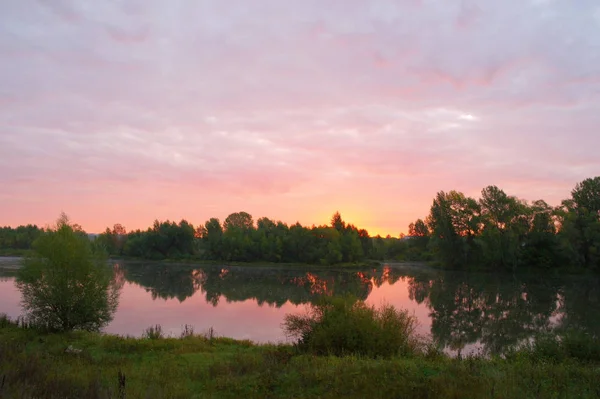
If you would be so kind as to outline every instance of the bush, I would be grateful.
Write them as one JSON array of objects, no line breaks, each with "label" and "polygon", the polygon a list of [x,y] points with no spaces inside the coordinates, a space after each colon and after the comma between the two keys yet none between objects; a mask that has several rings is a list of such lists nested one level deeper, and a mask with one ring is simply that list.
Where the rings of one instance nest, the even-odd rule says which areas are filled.
[{"label": "bush", "polygon": [[300,350],[320,355],[334,355],[338,356],[351,354],[372,357],[387,357],[412,355],[421,349],[421,343],[415,332],[417,324],[416,317],[409,315],[407,310],[397,310],[393,305],[383,305],[377,309],[351,297],[324,297],[317,304],[312,305],[307,314],[301,315],[289,314],[285,316],[283,327],[287,336],[298,339],[297,345]]},{"label": "bush", "polygon": [[514,357],[518,355],[524,355],[538,361],[550,361],[556,363],[564,362],[569,359],[585,362],[596,363],[600,362],[600,340],[596,337],[587,333],[578,331],[565,331],[559,334],[552,333],[539,334],[531,341],[518,348],[514,348],[513,351],[507,353],[507,357]]},{"label": "bush", "polygon": [[111,271],[107,265],[104,254],[94,251],[86,234],[70,225],[67,217],[63,214],[58,220],[55,228],[46,230],[33,244],[33,254],[25,259],[17,277],[17,285],[23,294],[23,306],[29,321],[35,326],[53,331],[65,331],[77,329],[95,331],[100,329],[111,321],[118,303],[119,289],[113,280]]}]

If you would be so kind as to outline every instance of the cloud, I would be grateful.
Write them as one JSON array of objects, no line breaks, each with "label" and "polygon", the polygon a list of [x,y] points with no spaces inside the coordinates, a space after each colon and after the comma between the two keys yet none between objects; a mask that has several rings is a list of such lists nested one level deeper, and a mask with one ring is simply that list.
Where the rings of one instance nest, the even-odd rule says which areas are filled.
[{"label": "cloud", "polygon": [[[120,207],[143,218],[169,216],[168,203],[178,203],[178,212],[197,212],[187,197],[200,197],[207,208],[223,213],[249,205],[258,213],[280,208],[279,220],[329,209],[374,207],[372,218],[395,232],[404,230],[410,219],[401,219],[393,226],[385,217],[420,218],[437,190],[451,188],[475,193],[487,184],[503,185],[521,197],[540,196],[557,203],[577,181],[597,173],[600,71],[598,6],[591,0],[574,3],[566,0],[488,2],[420,0],[331,1],[326,3],[311,0],[285,5],[276,0],[218,2],[164,1],[93,2],[27,0],[0,5],[0,187],[0,206],[16,209],[8,223],[29,222],[19,203],[37,193],[48,198],[49,207],[96,209],[104,204],[114,210],[106,189],[122,192]],[[389,198],[400,198],[411,207],[398,217]],[[151,205],[139,209],[134,194],[143,193]],[[86,215],[86,222],[95,228],[103,222]],[[39,211],[36,217],[53,218]]]}]

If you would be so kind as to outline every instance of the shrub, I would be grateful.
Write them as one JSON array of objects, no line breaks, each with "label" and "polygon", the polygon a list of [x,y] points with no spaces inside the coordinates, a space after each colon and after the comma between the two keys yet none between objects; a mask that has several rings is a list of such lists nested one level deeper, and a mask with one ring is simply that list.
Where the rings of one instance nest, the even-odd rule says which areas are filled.
[{"label": "shrub", "polygon": [[321,355],[335,355],[339,356],[351,354],[372,357],[389,357],[399,355],[404,356],[413,354],[420,349],[421,343],[415,333],[417,322],[416,317],[412,316],[405,310],[399,310],[391,305],[382,305],[379,309],[368,305],[351,297],[324,297],[317,303],[311,306],[308,312],[302,315],[287,314],[282,327],[287,335],[292,338],[296,338],[298,348],[303,351]]},{"label": "shrub", "polygon": [[46,230],[33,244],[33,254],[25,259],[17,277],[17,285],[22,292],[24,309],[27,314],[27,320],[36,326],[55,331],[65,331],[77,329],[95,331],[100,329],[111,321],[118,303],[119,290],[112,278],[112,271],[108,268],[104,254],[93,250],[87,235],[69,224],[67,216],[63,214],[58,220],[55,228]]},{"label": "shrub", "polygon": [[580,331],[564,331],[560,333],[547,333],[539,334],[530,342],[526,343],[520,347],[514,348],[506,354],[510,358],[520,355],[528,356],[534,360],[549,361],[556,363],[563,362],[568,359],[572,359],[578,361],[596,363],[600,362],[600,340],[594,336]]},{"label": "shrub", "polygon": [[600,339],[584,332],[580,331],[569,331],[561,336],[561,345],[564,349],[568,357],[577,359],[581,361],[594,362],[600,362]]}]

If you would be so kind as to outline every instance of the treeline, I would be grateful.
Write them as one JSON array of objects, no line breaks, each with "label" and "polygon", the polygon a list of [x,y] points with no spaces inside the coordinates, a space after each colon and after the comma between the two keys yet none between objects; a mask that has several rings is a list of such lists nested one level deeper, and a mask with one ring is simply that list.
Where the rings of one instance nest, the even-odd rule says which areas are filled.
[{"label": "treeline", "polygon": [[570,266],[595,270],[600,269],[600,177],[587,179],[577,184],[571,193],[571,198],[562,201],[561,206],[553,207],[541,199],[530,203],[508,195],[496,186],[489,186],[483,189],[478,200],[455,191],[437,193],[426,220],[417,220],[412,226],[414,233],[421,238],[436,261],[449,268],[469,268],[473,266],[499,270],[514,270],[524,267],[537,267],[550,268]]},{"label": "treeline", "polygon": [[334,214],[329,225],[307,227],[297,223],[290,226],[280,221],[274,221],[264,217],[258,219],[255,224],[252,216],[245,212],[237,212],[228,216],[222,224],[218,218],[212,218],[203,225],[196,227],[184,220],[177,223],[169,221],[161,222],[155,221],[154,225],[145,231],[138,230],[127,233],[122,225],[115,225],[112,230],[108,228],[97,238],[97,242],[105,246],[110,254],[118,256],[129,256],[153,259],[201,258],[206,260],[251,262],[255,261],[321,264],[353,263],[371,259],[398,258],[410,253],[411,243],[392,238],[370,237],[368,232],[344,221],[339,213]]},{"label": "treeline", "polygon": [[[41,228],[36,225],[30,225],[20,226],[14,228],[8,226],[0,227],[0,254],[5,255],[26,255],[32,248],[35,241],[43,234],[47,232],[47,228]],[[76,234],[89,237],[79,224],[72,224],[72,227]]]},{"label": "treeline", "polygon": [[[369,260],[427,260],[428,256],[422,240],[390,237],[371,237],[368,232],[344,221],[339,213],[334,214],[330,225],[306,227],[297,223],[290,226],[280,221],[274,221],[264,217],[254,222],[252,216],[245,212],[237,212],[228,216],[222,224],[217,218],[212,218],[204,224],[197,227],[184,220],[178,223],[170,221],[157,221],[148,229],[127,232],[125,227],[116,223],[112,229],[108,228],[94,239],[95,245],[103,247],[110,255],[158,260],[167,259],[191,259],[250,262],[254,261],[320,264],[354,263]],[[34,226],[7,227],[0,228],[0,251],[30,250],[33,242],[45,230]],[[78,234],[87,235],[80,225],[72,225]]]},{"label": "treeline", "polygon": [[[572,267],[600,270],[600,176],[579,182],[572,191],[571,197],[554,208],[541,199],[530,203],[507,194],[494,185],[484,188],[479,199],[468,197],[458,191],[439,192],[434,199],[428,216],[411,223],[407,237],[371,237],[368,232],[344,221],[339,213],[334,214],[329,225],[307,227],[297,223],[292,225],[262,217],[255,222],[252,216],[244,211],[230,214],[223,223],[215,217],[196,227],[188,222],[156,221],[148,230],[128,231],[118,223],[97,237],[95,244],[104,247],[111,255],[161,260],[189,258],[219,261],[260,262],[285,262],[319,264],[357,263],[367,260],[434,261],[448,268],[460,269],[481,268],[497,270],[515,270],[526,267],[559,268]],[[0,229],[0,249],[29,249],[33,240],[44,231],[34,226]],[[76,225],[78,232],[85,233]]]},{"label": "treeline", "polygon": [[31,249],[33,242],[42,234],[44,230],[35,225],[27,225],[25,226],[19,226],[15,228],[9,227],[0,227],[0,250],[6,250],[23,251]]}]

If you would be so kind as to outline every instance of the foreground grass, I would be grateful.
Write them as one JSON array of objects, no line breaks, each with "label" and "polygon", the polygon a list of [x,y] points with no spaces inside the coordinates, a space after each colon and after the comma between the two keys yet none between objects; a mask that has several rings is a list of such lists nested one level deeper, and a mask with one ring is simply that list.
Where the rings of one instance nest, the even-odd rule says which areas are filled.
[{"label": "foreground grass", "polygon": [[34,330],[19,328],[8,322],[0,323],[0,398],[295,398],[554,398],[600,398],[600,364],[567,358],[560,361],[532,356],[526,352],[513,353],[508,359],[452,359],[436,354],[386,360],[351,357],[337,357],[301,355],[290,345],[255,345],[246,341],[196,336],[181,338],[139,339],[80,332],[64,334],[42,334]]}]

